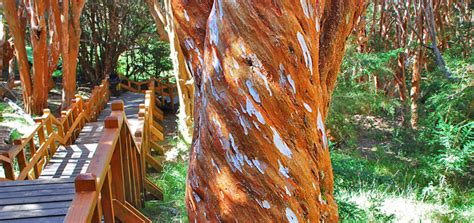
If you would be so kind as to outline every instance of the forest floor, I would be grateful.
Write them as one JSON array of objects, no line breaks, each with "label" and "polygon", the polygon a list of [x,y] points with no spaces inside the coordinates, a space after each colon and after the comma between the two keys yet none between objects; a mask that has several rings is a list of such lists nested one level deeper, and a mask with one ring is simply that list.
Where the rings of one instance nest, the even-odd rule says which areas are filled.
[{"label": "forest floor", "polygon": [[431,168],[423,162],[423,154],[416,151],[418,149],[404,136],[400,141],[397,123],[371,116],[353,116],[358,135],[354,146],[343,145],[333,148],[331,152],[335,183],[335,197],[338,202],[340,218],[345,222],[444,222],[461,221],[472,222],[474,215],[474,209],[469,204],[469,194],[458,199],[465,201],[455,206],[447,204],[446,193],[451,193],[447,187],[445,192],[433,185],[437,179],[432,177],[428,172]]}]

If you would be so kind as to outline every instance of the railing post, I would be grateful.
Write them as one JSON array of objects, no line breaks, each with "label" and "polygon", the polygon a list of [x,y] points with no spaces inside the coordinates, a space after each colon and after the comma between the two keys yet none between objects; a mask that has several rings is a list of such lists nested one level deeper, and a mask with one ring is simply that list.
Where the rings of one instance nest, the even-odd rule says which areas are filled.
[{"label": "railing post", "polygon": [[[5,153],[1,155],[8,157],[10,162],[4,161],[2,161],[2,163],[5,173],[5,177],[10,180],[15,180],[16,177],[15,176],[13,165],[13,161],[14,157],[10,157],[9,153],[7,152],[5,152]],[[21,142],[20,143],[21,145]]]},{"label": "railing post", "polygon": [[[46,129],[48,137],[49,138],[53,132],[52,121],[51,117],[51,113],[49,109],[44,109],[43,111],[44,115],[43,118],[43,122],[46,126]],[[55,154],[56,150],[56,146],[54,141],[52,141],[50,145],[50,150],[51,154]]]},{"label": "railing post", "polygon": [[[97,192],[97,180],[96,176],[90,173],[84,173],[78,175],[75,180],[75,187],[76,193],[87,192]],[[94,209],[94,212],[92,216],[91,222],[101,222],[102,215],[100,206],[99,197],[97,193],[95,198],[96,200],[96,205]]]},{"label": "railing post", "polygon": [[79,113],[82,113],[84,108],[83,105],[84,105],[84,101],[82,96],[78,94],[76,94],[75,97],[77,102]]}]

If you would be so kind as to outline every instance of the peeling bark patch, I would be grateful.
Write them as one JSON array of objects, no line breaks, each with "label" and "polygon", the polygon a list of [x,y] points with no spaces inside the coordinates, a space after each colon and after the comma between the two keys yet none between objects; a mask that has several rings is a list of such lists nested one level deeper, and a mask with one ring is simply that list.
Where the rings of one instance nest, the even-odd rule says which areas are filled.
[{"label": "peeling bark patch", "polygon": [[190,20],[189,16],[186,10],[184,8],[184,16],[187,22],[191,21]]},{"label": "peeling bark patch", "polygon": [[260,172],[263,174],[264,174],[264,170],[263,170],[259,160],[256,160],[256,159],[252,161],[254,165],[259,171]]},{"label": "peeling bark patch", "polygon": [[270,205],[268,201],[266,200],[264,200],[262,204],[263,208],[270,209],[271,206]]},{"label": "peeling bark patch", "polygon": [[290,158],[292,157],[292,153],[290,149],[287,145],[282,139],[278,132],[272,127],[271,126],[271,130],[273,131],[273,141],[275,145],[280,152],[281,153],[286,156]]},{"label": "peeling bark patch", "polygon": [[307,68],[309,68],[311,76],[313,75],[313,66],[311,54],[305,40],[303,35],[298,31],[297,36],[300,46],[302,49],[304,58]]},{"label": "peeling bark patch", "polygon": [[286,216],[289,222],[292,223],[297,223],[299,222],[297,217],[295,213],[289,208],[286,208]]},{"label": "peeling bark patch", "polygon": [[310,18],[310,12],[308,6],[307,0],[300,0],[300,3],[303,9],[303,11],[304,13],[307,18]]},{"label": "peeling bark patch", "polygon": [[270,95],[271,96],[272,96],[272,92],[269,86],[268,80],[267,79],[265,75],[261,72],[259,71],[261,70],[256,69],[255,71],[258,76],[264,81],[266,88],[268,91]]},{"label": "peeling bark patch", "polygon": [[289,168],[285,167],[281,164],[280,160],[278,160],[279,168],[280,175],[281,173],[284,177],[289,178],[290,178],[289,173]]},{"label": "peeling bark patch", "polygon": [[194,191],[192,193],[194,198],[197,203],[198,203],[202,200],[201,199],[198,194]]},{"label": "peeling bark patch", "polygon": [[256,109],[253,104],[248,97],[246,100],[246,111],[249,115],[250,116],[254,115],[261,124],[266,124],[265,120],[260,112],[256,110]]},{"label": "peeling bark patch", "polygon": [[240,115],[239,118],[240,123],[244,130],[244,134],[247,135],[248,135],[248,128],[245,121],[244,120]]},{"label": "peeling bark patch", "polygon": [[291,196],[291,193],[287,187],[288,186],[285,186],[285,190],[287,195],[290,196]]},{"label": "peeling bark patch", "polygon": [[296,94],[296,88],[295,83],[290,74],[287,75],[288,83],[289,81],[291,88],[292,86],[293,94]]},{"label": "peeling bark patch", "polygon": [[310,106],[306,103],[304,103],[304,106],[307,111],[311,113],[312,113],[312,110]]},{"label": "peeling bark patch", "polygon": [[216,168],[219,174],[221,173],[220,170],[220,169],[216,164],[213,158],[211,161],[213,166]]},{"label": "peeling bark patch", "polygon": [[209,40],[212,45],[214,43],[217,47],[217,45],[219,41],[219,33],[217,21],[216,16],[216,10],[215,6],[214,6],[209,17],[209,27],[208,25],[209,31]]},{"label": "peeling bark patch", "polygon": [[247,89],[248,87],[249,92],[253,98],[257,103],[261,103],[261,101],[259,95],[257,91],[253,86],[253,84],[251,80],[247,80],[246,83]]},{"label": "peeling bark patch", "polygon": [[321,113],[320,112],[318,108],[318,112],[317,123],[318,129],[322,134],[322,139],[323,137],[322,141],[323,139],[324,148],[327,148],[327,138],[325,129],[323,120],[322,119]]}]

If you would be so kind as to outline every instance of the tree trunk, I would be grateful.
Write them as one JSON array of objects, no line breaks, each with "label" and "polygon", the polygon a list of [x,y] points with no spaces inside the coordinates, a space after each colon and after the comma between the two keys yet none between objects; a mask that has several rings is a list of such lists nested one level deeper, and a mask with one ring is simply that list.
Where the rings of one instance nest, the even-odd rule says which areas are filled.
[{"label": "tree trunk", "polygon": [[32,109],[32,113],[36,114],[40,114],[44,108],[49,107],[47,102],[49,89],[48,88],[49,83],[48,78],[48,64],[47,33],[45,16],[46,12],[47,4],[44,0],[32,1],[34,0],[27,0],[26,5],[31,8],[27,10],[30,21],[30,35],[33,51],[33,82]]},{"label": "tree trunk", "polygon": [[[85,2],[84,0],[76,0],[72,1],[68,0],[63,0],[60,14],[62,18],[69,18],[67,19],[61,19],[58,24],[59,32],[61,36],[60,41],[63,65],[63,81],[62,104],[63,108],[67,107],[75,97],[76,91],[76,86],[77,68],[79,49],[79,43],[81,35],[80,18]],[[59,7],[58,3],[53,1],[54,2],[52,6],[55,13],[59,14]]]},{"label": "tree trunk", "polygon": [[20,19],[17,14],[17,8],[15,0],[3,0],[3,4],[4,8],[3,12],[7,21],[9,25],[9,29],[14,37],[14,43],[15,55],[17,59],[23,92],[22,97],[23,95],[24,108],[27,113],[31,113],[31,108],[30,104],[31,102],[32,86],[30,76],[30,69],[27,56],[25,44],[24,27],[22,27]]},{"label": "tree trunk", "polygon": [[174,15],[171,8],[171,0],[165,0],[163,4],[163,10],[158,0],[147,0],[147,6],[154,19],[157,29],[157,31],[163,41],[168,41],[170,44],[170,54],[173,64],[173,72],[176,78],[180,107],[178,114],[178,123],[184,123],[184,125],[179,125],[179,132],[183,139],[189,144],[192,138],[192,132],[194,112],[194,82],[193,75],[189,72],[193,69],[188,69],[184,54],[179,43],[180,41],[175,32],[175,26],[179,26],[179,23],[174,24]]},{"label": "tree trunk", "polygon": [[435,55],[436,61],[436,63],[440,69],[445,75],[447,79],[451,79],[451,74],[446,67],[446,65],[441,53],[438,47],[437,42],[437,36],[433,12],[432,0],[424,0],[423,8],[425,19],[426,17],[427,28],[430,38],[432,42],[432,46],[431,46]]},{"label": "tree trunk", "polygon": [[195,124],[193,141],[188,172],[186,198],[190,222],[223,221],[253,222],[258,221],[290,222],[325,221],[334,222],[338,220],[337,207],[333,195],[333,177],[324,122],[344,51],[345,42],[360,11],[361,1],[351,0],[336,0],[315,4],[304,0],[297,4],[291,1],[217,1],[186,2],[173,0],[173,11],[176,21],[176,31],[188,65],[195,78],[196,93],[194,118]]}]

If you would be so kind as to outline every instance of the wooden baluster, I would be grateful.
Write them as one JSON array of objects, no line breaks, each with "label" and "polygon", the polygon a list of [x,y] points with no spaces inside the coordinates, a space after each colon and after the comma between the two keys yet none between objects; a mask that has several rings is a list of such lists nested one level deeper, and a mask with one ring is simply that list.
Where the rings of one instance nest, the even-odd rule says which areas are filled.
[{"label": "wooden baluster", "polygon": [[139,207],[141,203],[141,195],[140,197],[141,192],[140,188],[141,184],[139,160],[140,160],[138,156],[137,155],[137,149],[134,147],[133,138],[132,134],[127,129],[130,142],[130,147],[131,163],[133,180],[132,182],[134,190],[134,203],[136,207]]},{"label": "wooden baluster", "polygon": [[76,94],[75,97],[77,102],[78,108],[79,113],[82,113],[84,109],[84,101],[82,96],[78,94]]},{"label": "wooden baluster", "polygon": [[[49,109],[44,109],[43,113],[45,114],[44,119],[43,117],[43,122],[46,126],[47,136],[47,138],[52,137],[53,130],[52,123],[51,114]],[[49,146],[51,155],[52,154],[55,154],[56,150],[56,145],[54,139]]]},{"label": "wooden baluster", "polygon": [[[13,159],[14,161],[15,157],[10,157],[10,155],[8,151],[6,151],[1,154],[2,156],[8,157],[10,162],[4,161],[2,161],[2,165],[4,169],[4,173],[6,178],[10,180],[14,180],[16,179],[13,164]],[[15,145],[19,145],[21,144],[21,140],[15,140],[14,143]]]},{"label": "wooden baluster", "polygon": [[[27,143],[29,143],[30,153],[31,157],[33,157],[36,153],[37,152],[36,147],[36,143],[35,145],[34,140],[31,140]],[[37,163],[35,164],[34,165],[33,169],[34,171],[35,179],[38,178],[41,172],[39,168]]]},{"label": "wooden baluster", "polygon": [[126,134],[125,128],[122,128],[120,138],[122,139],[121,143],[123,144],[122,147],[122,160],[124,168],[124,173],[125,193],[125,197],[127,201],[131,202],[132,199],[131,194],[132,196],[131,189],[131,178],[130,174],[129,155],[129,145],[128,138]]},{"label": "wooden baluster", "polygon": [[[75,98],[71,100],[72,116],[72,123],[70,124],[74,125],[74,124],[79,117],[79,108],[78,110],[79,105],[78,100]],[[79,126],[75,126],[75,129],[72,130],[71,139],[71,144],[76,140],[78,135],[79,131],[76,131]]]},{"label": "wooden baluster", "polygon": [[104,183],[101,192],[101,202],[103,211],[104,221],[104,222],[109,223],[114,223],[115,221],[115,215],[113,205],[112,184],[113,179],[112,176],[112,172],[109,168],[109,170],[104,180]]},{"label": "wooden baluster", "polygon": [[[25,152],[25,148],[22,148],[18,153],[16,157],[17,157],[17,159],[19,167],[19,171],[22,172],[25,168],[27,165],[26,155]],[[22,140],[15,140],[14,143],[14,145],[20,145],[22,144]],[[28,178],[31,179],[31,178],[28,174]],[[33,141],[33,139],[29,140],[32,141]]]},{"label": "wooden baluster", "polygon": [[65,137],[68,137],[67,134],[69,130],[69,124],[67,115],[67,111],[62,111],[61,114],[61,120],[63,127],[64,136],[66,140],[66,145],[67,143],[67,138]]},{"label": "wooden baluster", "polygon": [[[46,141],[46,137],[45,136],[43,119],[39,118],[35,118],[34,120],[35,122],[40,124],[37,133],[39,141],[39,148],[41,148]],[[45,161],[45,157],[47,157],[50,155],[48,154],[49,150],[47,148],[44,155],[38,160],[39,169],[38,167],[40,174],[43,169],[43,164]]]}]

